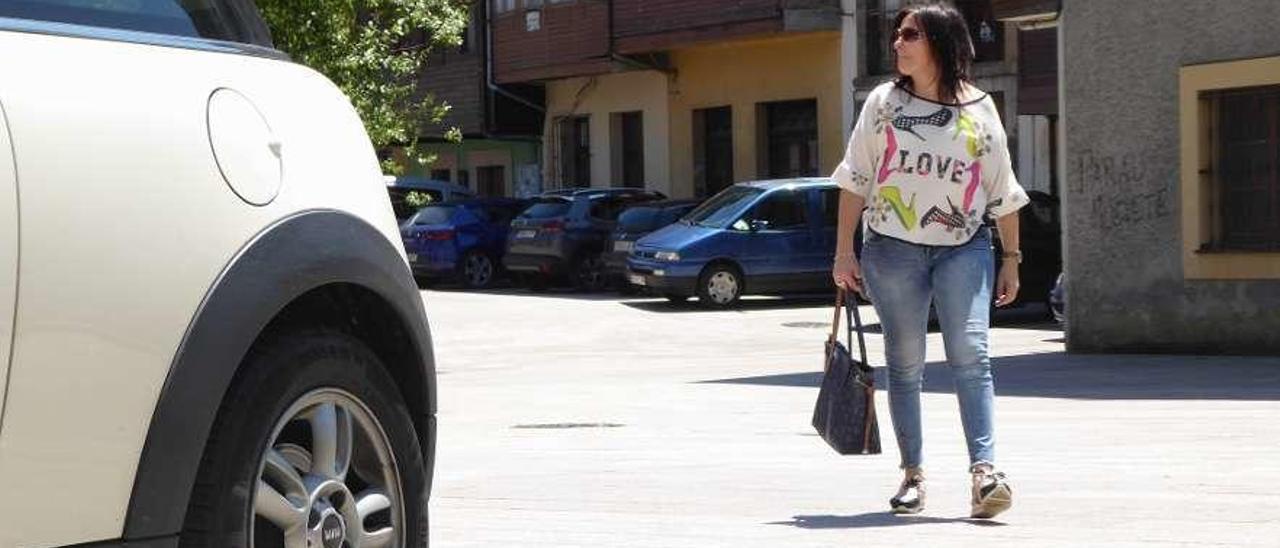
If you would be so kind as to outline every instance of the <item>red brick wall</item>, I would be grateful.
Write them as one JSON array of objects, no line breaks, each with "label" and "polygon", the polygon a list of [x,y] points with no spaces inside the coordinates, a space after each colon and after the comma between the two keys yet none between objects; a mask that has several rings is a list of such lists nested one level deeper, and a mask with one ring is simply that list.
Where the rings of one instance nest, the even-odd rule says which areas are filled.
[{"label": "red brick wall", "polygon": [[615,0],[615,37],[622,38],[641,35],[717,26],[739,22],[754,21],[765,19],[777,19],[781,17],[781,0]]},{"label": "red brick wall", "polygon": [[541,29],[534,31],[527,31],[525,10],[519,9],[493,17],[494,78],[501,83],[518,82],[568,76],[592,72],[608,66],[607,57],[609,50],[607,3],[593,0],[578,0],[567,4],[551,4],[545,1],[541,14]]},{"label": "red brick wall", "polygon": [[782,28],[782,0],[614,0],[615,13],[614,34],[616,49],[622,53],[635,53],[660,50],[683,44],[728,39],[739,36],[777,32]]}]

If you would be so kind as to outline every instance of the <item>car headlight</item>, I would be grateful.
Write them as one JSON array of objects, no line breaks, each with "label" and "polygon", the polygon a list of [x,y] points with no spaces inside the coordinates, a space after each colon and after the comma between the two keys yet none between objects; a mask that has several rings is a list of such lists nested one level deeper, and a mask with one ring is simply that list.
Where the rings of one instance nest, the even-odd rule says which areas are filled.
[{"label": "car headlight", "polygon": [[680,256],[678,252],[670,251],[660,251],[656,252],[654,258],[660,261],[675,262],[680,260]]}]

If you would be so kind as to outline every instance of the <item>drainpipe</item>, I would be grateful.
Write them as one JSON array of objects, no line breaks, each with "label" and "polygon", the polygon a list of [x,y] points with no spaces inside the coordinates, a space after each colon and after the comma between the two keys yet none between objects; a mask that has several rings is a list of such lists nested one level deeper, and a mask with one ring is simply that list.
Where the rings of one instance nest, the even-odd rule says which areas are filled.
[{"label": "drainpipe", "polygon": [[[490,0],[482,0],[478,2],[484,11],[485,52],[484,57],[486,89],[494,93],[499,94],[542,114],[545,120],[546,108],[513,93],[508,91],[499,86],[494,79],[493,72],[493,37],[491,4]],[[486,133],[489,134],[494,124],[495,112],[494,101],[486,98]],[[541,139],[537,139],[534,148],[534,154],[538,165],[542,165],[542,150]],[[514,192],[517,173],[514,171],[514,161],[511,177]],[[545,184],[545,180],[538,184],[540,190]]]},{"label": "drainpipe", "polygon": [[[545,108],[518,95],[502,88],[495,82],[493,74],[493,51],[491,1],[483,1],[478,3],[483,6],[484,13],[486,46],[485,51],[485,65],[487,89],[495,93],[500,94],[526,107],[545,114]],[[493,101],[488,101],[488,118],[491,124],[494,117]]]}]

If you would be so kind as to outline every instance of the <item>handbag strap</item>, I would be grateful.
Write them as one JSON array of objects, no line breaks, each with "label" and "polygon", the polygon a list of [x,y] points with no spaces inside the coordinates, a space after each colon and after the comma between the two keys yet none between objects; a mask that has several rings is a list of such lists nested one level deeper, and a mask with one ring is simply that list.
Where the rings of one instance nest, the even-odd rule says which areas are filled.
[{"label": "handbag strap", "polygon": [[829,341],[834,342],[838,339],[838,334],[840,323],[840,313],[842,306],[845,312],[847,329],[846,334],[847,346],[852,347],[852,335],[856,331],[858,342],[858,346],[861,363],[868,364],[862,322],[857,304],[848,302],[853,298],[845,289],[839,288],[837,294],[832,324],[832,331],[829,337]]}]

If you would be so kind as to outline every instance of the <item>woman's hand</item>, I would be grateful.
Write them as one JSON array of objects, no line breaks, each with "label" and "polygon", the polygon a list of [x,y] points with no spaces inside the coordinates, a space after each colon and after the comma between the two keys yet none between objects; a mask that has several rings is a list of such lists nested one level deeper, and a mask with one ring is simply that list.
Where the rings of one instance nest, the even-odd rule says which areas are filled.
[{"label": "woman's hand", "polygon": [[998,307],[1003,307],[1013,302],[1017,297],[1020,287],[1018,263],[1016,261],[1004,260],[997,277],[997,281],[995,289],[996,297],[995,305]]},{"label": "woman's hand", "polygon": [[863,291],[863,280],[859,262],[853,254],[837,254],[834,263],[832,271],[833,279],[836,286],[849,291],[854,291],[866,297]]}]

